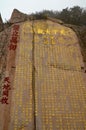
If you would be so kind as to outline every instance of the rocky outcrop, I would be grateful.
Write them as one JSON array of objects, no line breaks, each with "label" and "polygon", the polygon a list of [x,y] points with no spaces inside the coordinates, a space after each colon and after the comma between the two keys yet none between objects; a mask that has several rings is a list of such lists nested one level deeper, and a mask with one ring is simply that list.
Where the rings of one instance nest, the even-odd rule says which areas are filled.
[{"label": "rocky outcrop", "polygon": [[28,15],[21,12],[16,9],[14,9],[9,22],[12,23],[16,23],[25,21],[29,19],[29,16]]},{"label": "rocky outcrop", "polygon": [[[81,52],[85,46],[86,30],[72,25],[65,25],[62,21],[50,18],[38,20],[33,18],[29,20],[29,16],[20,12],[14,8],[10,21],[8,23],[8,27],[3,30],[5,31],[0,32],[0,113],[1,111],[0,120],[0,130],[63,130],[61,129],[70,130],[86,130],[85,116],[86,112],[86,102],[85,104],[86,96],[86,84],[85,86],[86,74],[84,68],[84,64]],[[80,45],[82,49],[80,51]]]}]

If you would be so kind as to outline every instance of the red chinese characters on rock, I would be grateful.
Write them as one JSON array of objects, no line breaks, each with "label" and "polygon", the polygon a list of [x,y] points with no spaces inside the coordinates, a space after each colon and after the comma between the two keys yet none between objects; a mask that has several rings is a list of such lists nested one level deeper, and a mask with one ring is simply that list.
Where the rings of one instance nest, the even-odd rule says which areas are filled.
[{"label": "red chinese characters on rock", "polygon": [[15,51],[17,47],[18,38],[19,34],[18,36],[19,29],[19,25],[14,25],[13,27],[13,31],[12,36],[10,40],[9,50],[14,50]]},{"label": "red chinese characters on rock", "polygon": [[0,101],[2,104],[8,104],[8,103],[9,90],[11,89],[10,86],[10,81],[9,77],[5,77],[4,79],[4,83],[3,88],[2,97]]}]

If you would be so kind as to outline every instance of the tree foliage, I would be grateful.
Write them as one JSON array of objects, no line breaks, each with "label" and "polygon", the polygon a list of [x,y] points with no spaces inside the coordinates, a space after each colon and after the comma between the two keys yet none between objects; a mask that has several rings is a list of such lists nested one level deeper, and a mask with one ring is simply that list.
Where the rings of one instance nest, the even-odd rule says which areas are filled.
[{"label": "tree foliage", "polygon": [[61,11],[56,11],[48,10],[44,10],[40,12],[37,12],[33,14],[30,14],[33,16],[37,19],[43,19],[49,17],[60,19],[66,23],[68,24],[81,25],[86,25],[86,9],[82,8],[78,6],[73,6],[75,7],[69,8],[68,7],[64,9]]}]

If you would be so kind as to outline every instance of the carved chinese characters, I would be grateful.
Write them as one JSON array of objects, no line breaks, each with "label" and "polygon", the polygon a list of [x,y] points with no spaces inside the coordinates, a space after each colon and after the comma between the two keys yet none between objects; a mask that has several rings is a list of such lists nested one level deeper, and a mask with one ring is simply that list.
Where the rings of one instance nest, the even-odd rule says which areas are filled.
[{"label": "carved chinese characters", "polygon": [[[4,104],[9,104],[9,91],[10,93],[9,89],[10,90],[12,86],[11,87],[11,82],[15,67],[15,58],[16,52],[17,44],[19,40],[19,25],[17,24],[15,25],[13,25],[11,33],[11,36],[9,42],[8,50],[7,61],[5,75],[3,82],[2,91],[2,96],[0,100],[1,103]],[[10,76],[11,74],[11,78]]]},{"label": "carved chinese characters", "polygon": [[10,40],[9,50],[16,50],[18,39],[18,37],[19,25],[14,25],[13,27],[13,31],[12,36]]},{"label": "carved chinese characters", "polygon": [[9,90],[11,89],[10,86],[10,81],[9,77],[5,77],[4,80],[3,91],[2,95],[2,99],[0,101],[2,104],[8,104],[8,103]]}]

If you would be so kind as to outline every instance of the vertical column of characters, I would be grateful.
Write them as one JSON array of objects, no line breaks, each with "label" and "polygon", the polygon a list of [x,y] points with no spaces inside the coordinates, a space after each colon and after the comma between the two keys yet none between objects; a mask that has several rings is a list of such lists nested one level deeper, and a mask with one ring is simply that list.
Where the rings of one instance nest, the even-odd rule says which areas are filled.
[{"label": "vertical column of characters", "polygon": [[[35,109],[36,123],[36,127],[38,130],[41,129],[52,129],[52,115],[54,112],[54,106],[53,106],[55,102],[53,104],[53,102],[55,98],[53,97],[52,97],[54,85],[54,82],[52,82],[52,76],[51,78],[52,74],[50,73],[53,73],[52,68],[47,64],[50,64],[51,57],[55,58],[54,57],[56,56],[52,56],[55,54],[52,55],[52,50],[53,50],[52,48],[54,47],[51,47],[56,45],[52,45],[51,39],[51,34],[53,34],[51,30],[50,30],[48,25],[45,21],[44,23],[42,22],[40,27],[40,23],[35,24],[36,27],[37,25],[37,32],[35,34],[36,38],[38,35],[39,41],[35,42],[35,71],[36,69],[35,76],[35,103],[36,101]],[[41,37],[41,41],[40,39]],[[40,119],[40,123],[39,121]]]},{"label": "vertical column of characters", "polygon": [[11,104],[12,102],[11,113],[10,111],[11,118],[10,122],[11,122],[9,126],[9,130],[16,130],[23,129],[28,130],[26,129],[32,130],[34,126],[33,121],[33,115],[32,92],[32,31],[31,22],[24,22],[26,23],[22,23],[20,27],[20,38],[17,50],[16,57],[16,65],[14,81],[13,86],[14,89],[12,93],[12,99]]},{"label": "vertical column of characters", "polygon": [[9,91],[11,88],[11,79],[9,75],[11,74],[11,69],[16,67],[14,66],[15,58],[15,57],[17,45],[19,38],[19,33],[18,35],[19,31],[19,25],[13,25],[12,32],[11,33],[10,42],[8,48],[7,62],[5,76],[3,84],[3,88],[2,97],[0,101],[2,104],[8,104]]},{"label": "vertical column of characters", "polygon": [[13,29],[12,35],[10,41],[9,50],[11,50],[15,51],[17,47],[17,44],[19,40],[19,36],[18,38],[19,34],[19,25],[15,25],[14,24]]}]

